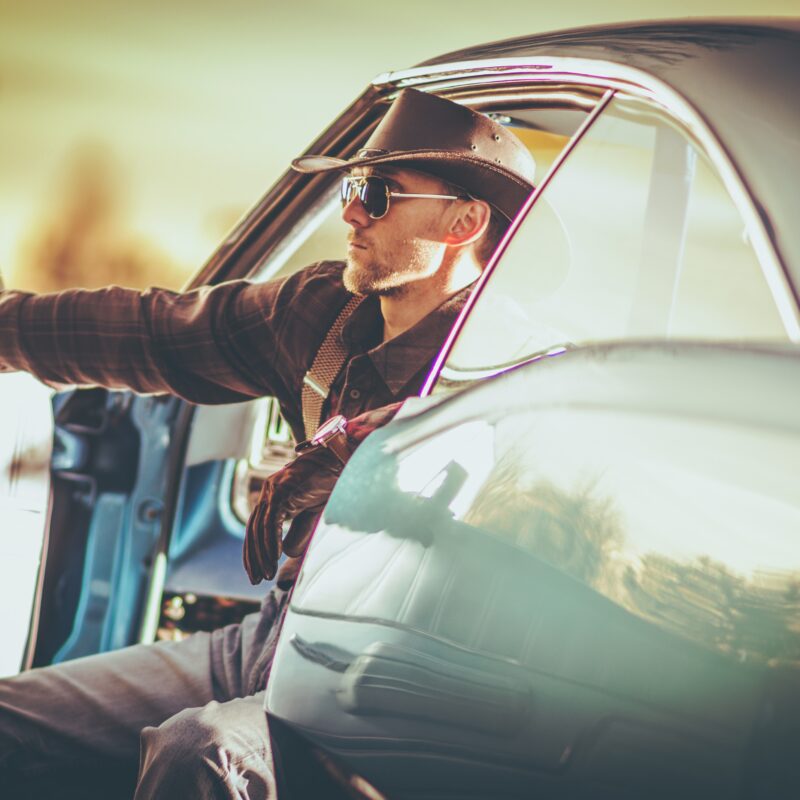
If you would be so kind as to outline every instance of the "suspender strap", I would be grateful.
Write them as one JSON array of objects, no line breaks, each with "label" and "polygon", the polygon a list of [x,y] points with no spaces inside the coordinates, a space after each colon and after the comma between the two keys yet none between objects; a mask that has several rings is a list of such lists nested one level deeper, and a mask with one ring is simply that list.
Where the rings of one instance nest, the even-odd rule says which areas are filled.
[{"label": "suspender strap", "polygon": [[301,395],[303,419],[306,439],[314,435],[321,422],[322,407],[329,394],[331,385],[343,367],[348,355],[342,344],[340,335],[346,320],[364,298],[360,296],[353,296],[345,305],[328,331],[315,357],[311,367],[304,377]]}]

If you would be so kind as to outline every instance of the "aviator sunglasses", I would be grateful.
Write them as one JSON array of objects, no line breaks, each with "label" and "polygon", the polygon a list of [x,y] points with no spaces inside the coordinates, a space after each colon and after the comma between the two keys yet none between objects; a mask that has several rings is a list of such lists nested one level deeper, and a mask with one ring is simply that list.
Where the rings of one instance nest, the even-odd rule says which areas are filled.
[{"label": "aviator sunglasses", "polygon": [[342,179],[341,188],[341,198],[342,206],[346,207],[354,198],[358,197],[369,217],[375,220],[383,218],[388,212],[391,198],[432,199],[444,199],[448,200],[469,199],[465,196],[434,194],[416,194],[397,192],[390,189],[385,178],[375,175],[365,177],[347,176]]}]

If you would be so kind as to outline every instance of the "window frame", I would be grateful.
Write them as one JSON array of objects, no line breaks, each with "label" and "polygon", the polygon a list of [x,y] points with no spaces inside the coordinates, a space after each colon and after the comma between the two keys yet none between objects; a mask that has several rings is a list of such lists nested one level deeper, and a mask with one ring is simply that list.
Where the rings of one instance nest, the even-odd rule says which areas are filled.
[{"label": "window frame", "polygon": [[511,73],[513,81],[521,82],[531,72],[538,71],[540,80],[558,80],[566,84],[577,84],[606,90],[603,99],[553,164],[547,175],[522,207],[480,278],[472,295],[450,332],[420,392],[423,397],[431,394],[456,340],[512,239],[549,183],[616,94],[621,93],[646,104],[673,120],[703,152],[725,187],[744,224],[763,275],[790,341],[800,343],[800,313],[787,272],[759,206],[726,150],[701,114],[677,92],[662,81],[640,70],[622,65],[585,59],[556,58],[550,59],[532,58],[523,60],[501,59],[484,62],[465,62],[459,71],[459,65],[449,65],[446,75],[439,79],[427,77],[417,69],[385,76],[399,84],[436,89],[452,89],[471,80],[473,84],[498,80],[498,74]]}]

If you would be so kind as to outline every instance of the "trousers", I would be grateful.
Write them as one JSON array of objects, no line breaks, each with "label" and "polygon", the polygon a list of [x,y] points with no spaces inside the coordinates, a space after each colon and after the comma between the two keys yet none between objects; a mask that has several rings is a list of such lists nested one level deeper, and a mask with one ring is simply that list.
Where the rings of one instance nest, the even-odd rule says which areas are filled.
[{"label": "trousers", "polygon": [[231,798],[257,800],[276,797],[274,769],[266,715],[263,708],[264,691],[289,593],[276,589],[267,595],[259,612],[249,615],[241,622],[209,633],[199,632],[182,641],[140,645],[33,670],[0,681],[0,799],[53,797],[73,800],[95,798],[173,798]]}]

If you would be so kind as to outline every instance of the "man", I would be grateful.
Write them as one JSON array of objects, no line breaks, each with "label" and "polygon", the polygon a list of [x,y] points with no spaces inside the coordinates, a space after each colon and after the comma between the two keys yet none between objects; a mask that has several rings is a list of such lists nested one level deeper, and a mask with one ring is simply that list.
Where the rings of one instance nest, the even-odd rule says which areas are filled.
[{"label": "man", "polygon": [[[431,95],[405,89],[357,156],[349,161],[313,156],[297,159],[295,169],[308,172],[342,171],[343,217],[350,227],[347,263],[320,262],[283,281],[260,285],[236,281],[183,294],[155,290],[139,293],[114,287],[96,292],[71,291],[41,298],[16,292],[0,293],[0,368],[28,370],[47,382],[129,388],[139,392],[171,392],[195,403],[223,403],[274,394],[298,441],[307,435],[301,399],[305,378],[331,326],[352,301],[340,334],[347,356],[321,410],[321,418],[363,415],[351,431],[349,449],[392,413],[377,410],[418,392],[442,342],[502,230],[532,189],[534,164],[526,149],[512,134],[487,117]],[[268,595],[260,613],[211,634],[197,634],[184,642],[139,646],[29,672],[0,683],[0,786],[14,786],[9,796],[129,796],[135,784],[137,797],[270,797],[276,793],[262,696],[288,592],[279,588]],[[245,561],[252,581],[272,577],[280,554],[282,518],[317,511],[338,472],[327,451],[313,449],[268,483],[246,532]],[[291,553],[301,553],[312,528],[308,519],[289,535]],[[314,473],[322,490],[309,497],[307,477]]]}]

